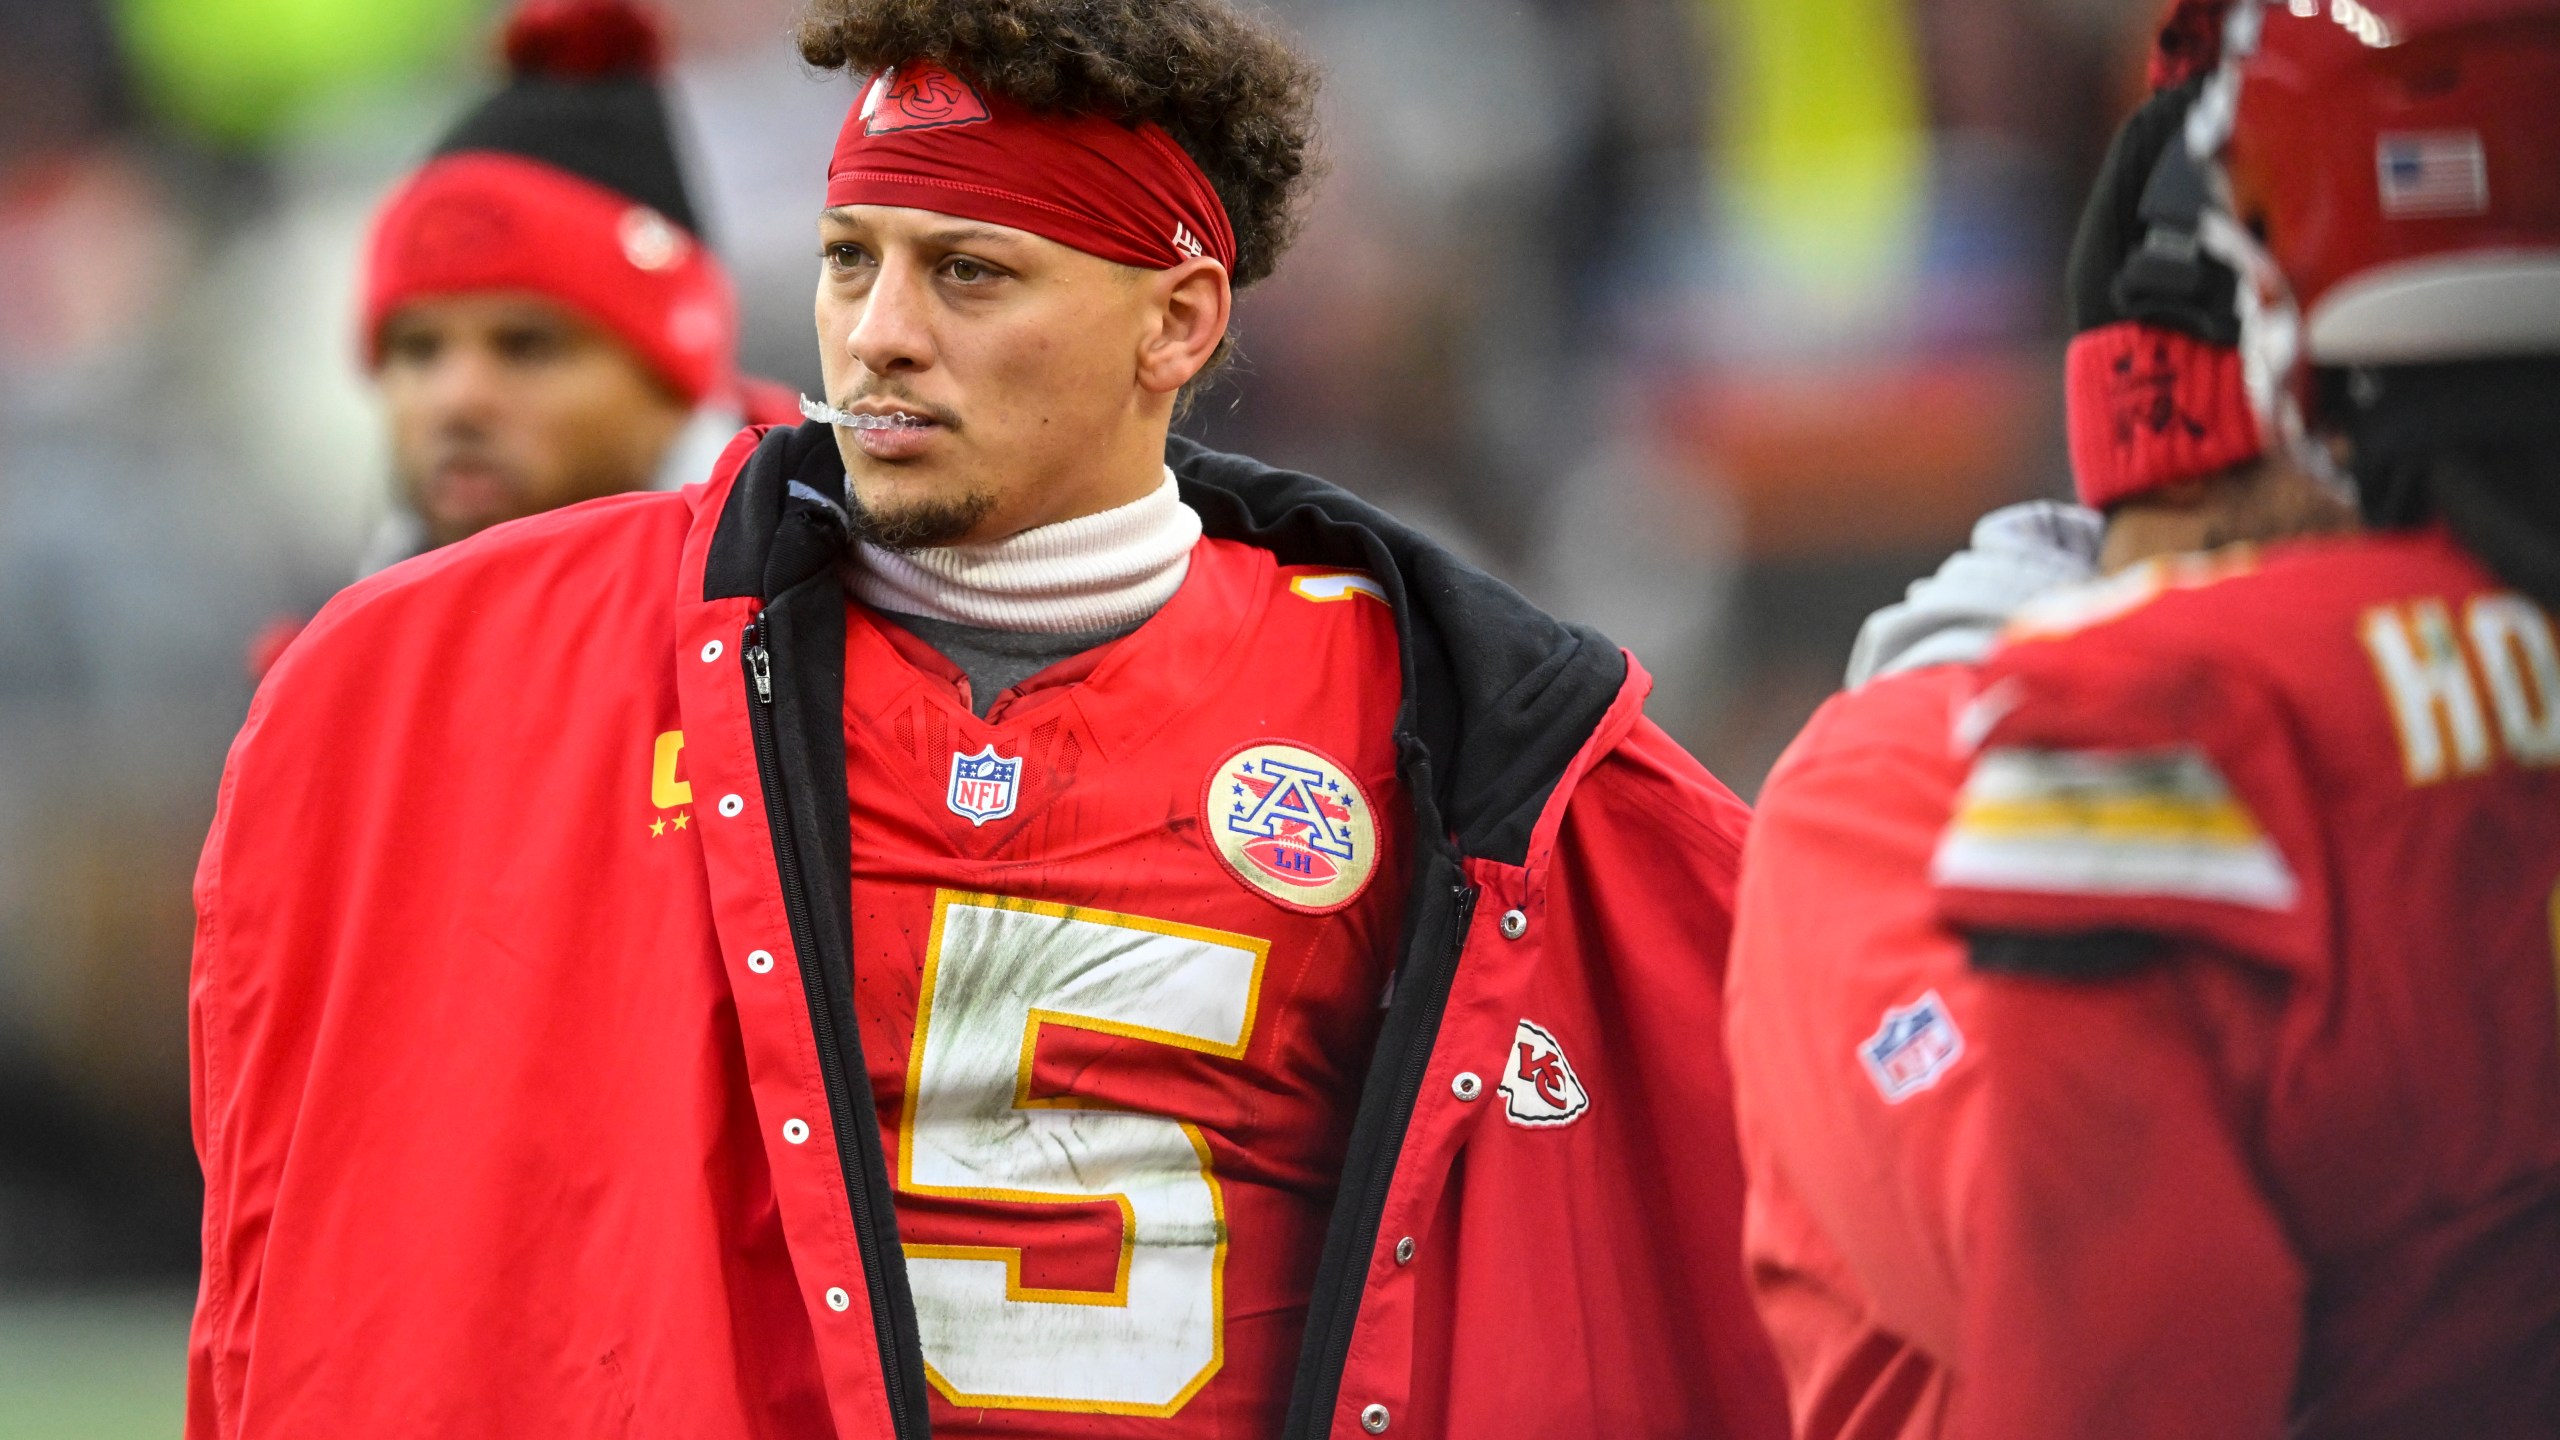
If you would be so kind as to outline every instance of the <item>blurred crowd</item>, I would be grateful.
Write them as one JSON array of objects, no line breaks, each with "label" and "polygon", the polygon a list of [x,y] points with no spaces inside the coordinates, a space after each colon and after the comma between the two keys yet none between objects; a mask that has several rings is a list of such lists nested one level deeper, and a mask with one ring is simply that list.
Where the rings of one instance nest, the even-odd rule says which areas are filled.
[{"label": "blurred crowd", "polygon": [[[1275,0],[1267,7],[1328,66],[1326,177],[1294,254],[1238,311],[1245,358],[1185,422],[1202,439],[1341,482],[1415,519],[1562,614],[1598,625],[1655,672],[1657,717],[1746,798],[1803,717],[1834,687],[1858,620],[1952,547],[1984,508],[2066,490],[2059,398],[2064,239],[2107,133],[2138,92],[2150,10],[2095,0]],[[310,612],[348,578],[391,497],[380,422],[356,359],[356,261],[367,217],[388,186],[488,79],[492,7],[480,0],[0,0],[0,1284],[193,1272],[196,1179],[185,1126],[189,881],[226,744],[249,703],[251,645],[273,619]],[[708,232],[741,291],[746,369],[815,391],[812,218],[849,83],[803,70],[788,43],[793,0],[665,0],[677,40],[676,90]]]}]

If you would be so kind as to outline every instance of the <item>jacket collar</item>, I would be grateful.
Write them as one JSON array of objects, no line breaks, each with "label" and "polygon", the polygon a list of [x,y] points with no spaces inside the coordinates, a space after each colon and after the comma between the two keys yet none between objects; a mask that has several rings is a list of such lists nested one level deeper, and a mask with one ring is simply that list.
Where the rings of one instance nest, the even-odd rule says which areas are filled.
[{"label": "jacket collar", "polygon": [[[1624,654],[1598,632],[1551,618],[1510,588],[1391,515],[1328,483],[1174,437],[1166,450],[1186,502],[1201,514],[1206,534],[1270,549],[1282,564],[1336,565],[1363,570],[1380,580],[1399,620],[1404,696],[1397,729],[1406,782],[1418,807],[1419,835],[1448,834],[1462,855],[1513,865],[1525,863],[1541,814],[1616,707],[1634,675]],[[722,496],[699,576],[702,599],[771,599],[838,563],[846,547],[842,464],[831,429],[812,422],[763,434]]]}]

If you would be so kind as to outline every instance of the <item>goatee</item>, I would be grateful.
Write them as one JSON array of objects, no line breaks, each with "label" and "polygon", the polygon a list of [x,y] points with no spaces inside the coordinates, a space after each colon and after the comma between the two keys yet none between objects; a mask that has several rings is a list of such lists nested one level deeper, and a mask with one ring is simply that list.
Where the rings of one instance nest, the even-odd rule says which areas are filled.
[{"label": "goatee", "polygon": [[909,502],[892,509],[875,509],[864,504],[854,486],[847,484],[847,495],[851,534],[857,541],[900,552],[953,545],[973,531],[995,507],[995,497],[979,490],[952,497],[933,497]]}]

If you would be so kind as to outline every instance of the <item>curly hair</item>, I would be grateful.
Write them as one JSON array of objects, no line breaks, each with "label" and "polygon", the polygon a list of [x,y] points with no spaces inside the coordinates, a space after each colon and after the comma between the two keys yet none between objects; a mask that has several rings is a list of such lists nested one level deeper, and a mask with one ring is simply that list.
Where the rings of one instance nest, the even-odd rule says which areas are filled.
[{"label": "curly hair", "polygon": [[1274,28],[1220,0],[812,0],[796,31],[801,54],[811,65],[862,74],[916,59],[928,59],[1029,108],[1159,124],[1200,165],[1226,209],[1238,246],[1232,282],[1238,289],[1269,275],[1295,234],[1302,183],[1311,173],[1316,70]]}]

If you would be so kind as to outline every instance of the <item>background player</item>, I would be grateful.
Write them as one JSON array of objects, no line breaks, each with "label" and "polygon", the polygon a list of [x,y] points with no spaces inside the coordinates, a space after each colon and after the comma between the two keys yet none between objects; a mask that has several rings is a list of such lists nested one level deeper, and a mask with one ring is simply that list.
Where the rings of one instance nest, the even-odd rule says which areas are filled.
[{"label": "background player", "polygon": [[603,495],[701,480],[741,423],[790,418],[790,396],[735,372],[736,304],[686,183],[661,75],[664,42],[655,16],[627,0],[532,0],[513,16],[503,40],[510,82],[461,119],[379,209],[367,246],[361,313],[366,359],[384,404],[400,501],[363,561],[365,573],[497,523]]},{"label": "background player", "polygon": [[1717,1022],[1741,806],[1642,716],[1642,669],[1373,510],[1317,482],[1166,439],[1178,397],[1226,350],[1232,288],[1268,274],[1286,244],[1309,149],[1313,74],[1278,38],[1215,0],[829,0],[802,27],[808,58],[868,74],[830,166],[816,311],[831,421],[746,436],[704,487],[597,501],[456,545],[343,594],[278,665],[235,749],[200,880],[194,1011],[208,1228],[191,1413],[199,1435],[596,1433],[634,1420],[685,1435],[1765,1436],[1783,1427],[1775,1376],[1739,1281],[1739,1184]]},{"label": "background player", "polygon": [[2545,0],[2372,0],[2356,6],[2247,8],[2193,133],[2227,171],[2233,220],[2213,233],[2249,269],[2250,345],[2266,411],[2313,465],[2343,451],[2374,534],[2155,576],[2034,617],[1990,663],[1960,733],[1979,745],[1934,866],[1942,916],[1965,932],[1978,985],[1947,1008],[1976,1076],[1973,1161],[1952,1181],[1965,1232],[1953,1429],[1969,1436],[2545,1436],[2560,1413],[2560,1029],[2553,988],[2560,908],[2560,410],[2560,6]]},{"label": "background player", "polygon": [[2002,622],[2034,596],[2104,572],[2141,585],[2179,556],[2243,539],[2267,540],[2350,524],[2353,513],[2326,488],[2261,448],[2242,382],[2231,270],[2193,250],[2204,188],[2180,141],[2191,103],[2217,59],[2222,0],[2187,1],[2165,18],[2151,73],[2157,94],[2123,125],[2082,216],[2067,281],[2074,323],[2067,391],[2075,483],[2092,512],[2039,504],[1986,519],[1973,548],[1867,626],[1853,661],[1850,690],[1826,704],[1780,762],[1762,793],[1747,854],[1729,986],[1730,1035],[1751,1192],[1746,1244],[1756,1295],[1789,1376],[1797,1434],[1809,1437],[1932,1436],[1947,1433],[1949,1395],[1957,1385],[1959,1293],[1970,1239],[1955,1186],[1967,1160],[1979,1078],[1953,1017],[1974,987],[1961,938],[1934,922],[1926,867],[1964,769],[1948,735]]}]

